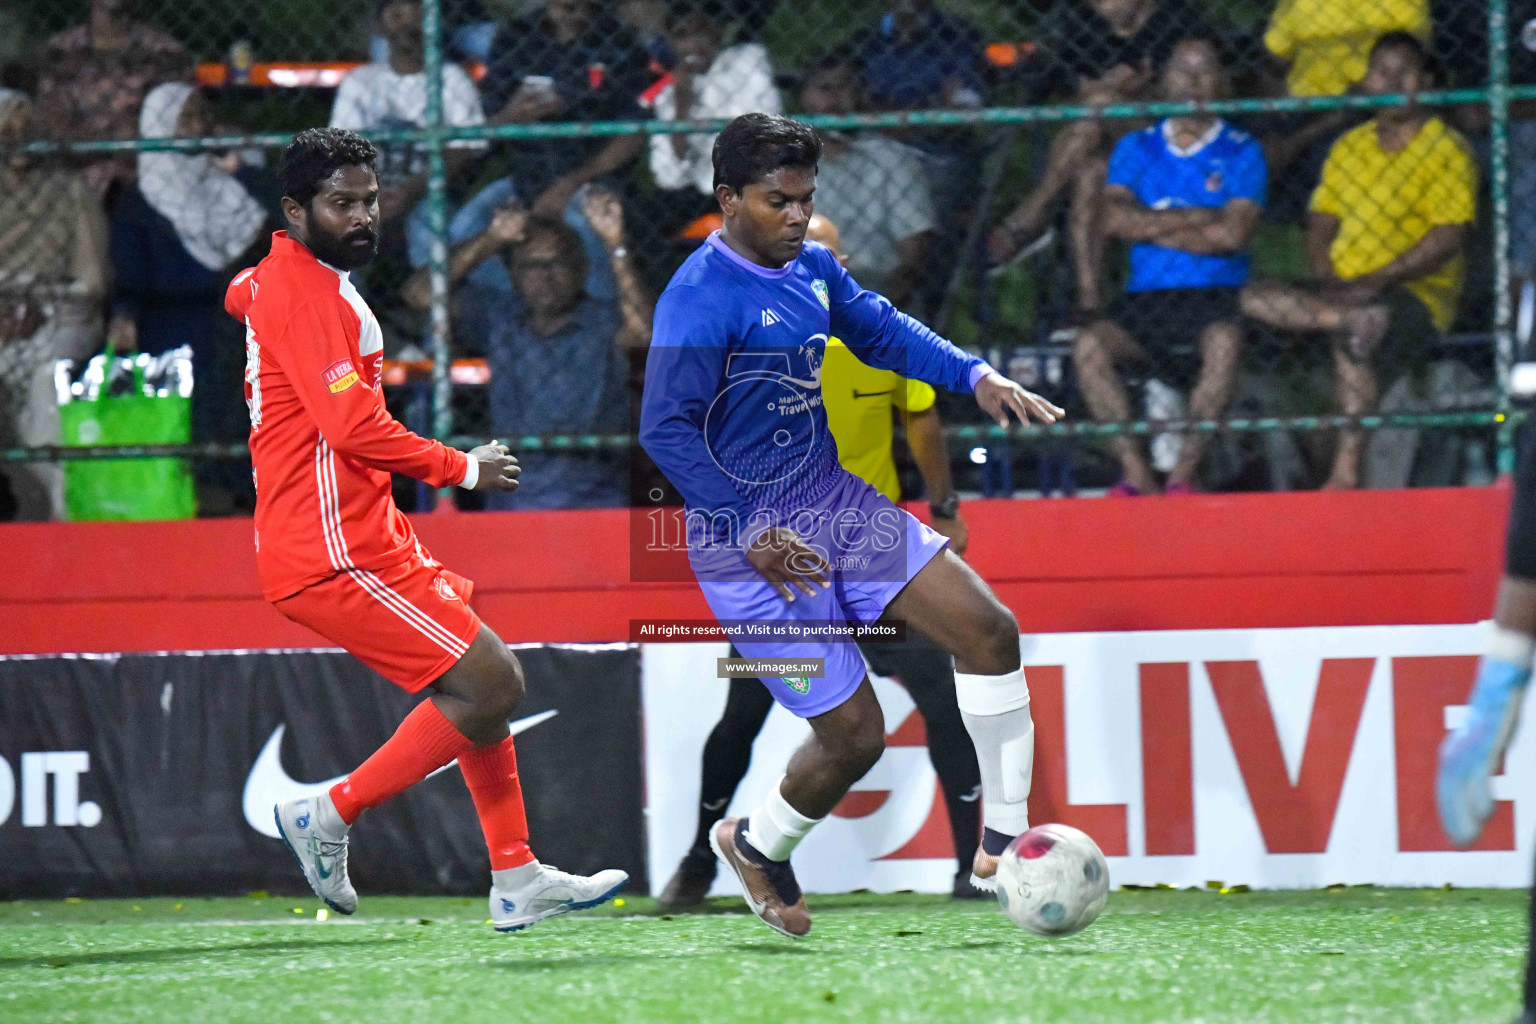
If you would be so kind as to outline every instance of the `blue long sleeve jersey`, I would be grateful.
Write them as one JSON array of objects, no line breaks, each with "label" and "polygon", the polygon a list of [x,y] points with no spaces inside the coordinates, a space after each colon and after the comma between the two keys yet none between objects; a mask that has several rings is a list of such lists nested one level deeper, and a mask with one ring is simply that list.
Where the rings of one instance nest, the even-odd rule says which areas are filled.
[{"label": "blue long sleeve jersey", "polygon": [[641,411],[640,442],[685,500],[692,522],[704,518],[709,541],[734,541],[749,522],[789,526],[796,511],[814,509],[843,475],[823,405],[820,376],[828,336],[840,338],[864,363],[965,394],[990,368],[898,310],[883,296],[861,289],[828,249],[808,242],[795,262],[773,270],[750,262],[728,247],[716,233],[682,265],[658,301]]}]

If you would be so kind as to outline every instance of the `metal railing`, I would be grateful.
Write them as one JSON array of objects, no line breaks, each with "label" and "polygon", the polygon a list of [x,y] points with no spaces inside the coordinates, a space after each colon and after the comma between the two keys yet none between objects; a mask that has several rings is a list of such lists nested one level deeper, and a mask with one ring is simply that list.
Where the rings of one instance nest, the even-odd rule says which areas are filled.
[{"label": "metal railing", "polygon": [[[1513,469],[1512,430],[1523,414],[1511,408],[1505,387],[1515,354],[1510,297],[1510,229],[1509,110],[1511,102],[1536,100],[1536,86],[1509,83],[1508,0],[1490,0],[1487,7],[1489,81],[1485,87],[1452,89],[1420,94],[1413,101],[1430,107],[1485,105],[1489,114],[1489,188],[1493,234],[1491,315],[1494,367],[1500,398],[1495,408],[1450,412],[1401,413],[1367,416],[1284,416],[1232,417],[1217,421],[1143,420],[1121,423],[1074,422],[1045,427],[954,426],[945,433],[956,440],[1153,435],[1165,432],[1233,432],[1489,426],[1499,429],[1499,470]],[[724,127],[723,120],[559,122],[466,127],[446,124],[443,114],[442,0],[423,0],[427,97],[426,124],[419,130],[366,132],[375,142],[412,144],[425,149],[428,160],[427,217],[432,240],[428,263],[431,291],[427,338],[433,361],[431,425],[438,438],[453,440],[447,229],[448,185],[443,149],[450,143],[469,140],[510,141],[712,132]],[[1198,112],[1227,115],[1373,110],[1406,104],[1407,96],[1342,96],[1230,99],[1204,104],[1161,102],[1013,106],[803,117],[822,129],[873,129],[920,128],[947,130],[981,126],[1051,124],[1091,118],[1122,119],[1165,117]],[[284,131],[188,138],[30,142],[11,151],[35,155],[207,150],[284,145],[292,136]],[[54,446],[0,450],[0,463],[132,457],[242,458],[249,453],[243,444],[194,444],[182,446],[70,447]],[[635,439],[629,434],[577,434],[552,437],[524,437],[506,441],[517,451],[630,447]]]}]

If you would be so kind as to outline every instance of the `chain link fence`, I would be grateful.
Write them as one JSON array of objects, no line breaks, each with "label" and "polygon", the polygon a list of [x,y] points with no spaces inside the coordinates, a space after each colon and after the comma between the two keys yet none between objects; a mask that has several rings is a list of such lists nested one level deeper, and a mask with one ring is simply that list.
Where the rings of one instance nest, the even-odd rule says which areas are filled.
[{"label": "chain link fence", "polygon": [[[390,408],[415,429],[449,439],[501,437],[529,451],[532,465],[584,465],[586,485],[547,494],[545,504],[621,504],[653,482],[629,440],[654,301],[673,272],[718,224],[709,156],[712,132],[734,115],[760,109],[807,117],[826,139],[816,200],[854,277],[1071,412],[1066,426],[1005,433],[983,425],[970,402],[941,395],[953,473],[961,490],[994,494],[1125,488],[1267,489],[1487,482],[1508,448],[1503,378],[1513,357],[1511,299],[1530,266],[1536,175],[1536,3],[1459,0],[483,0],[266,0],[17,0],[0,13],[0,381],[1,515],[45,518],[58,507],[61,461],[116,452],[58,447],[56,360],[83,361],[107,343],[151,353],[188,345],[196,374],[188,438],[118,438],[126,444],[190,440],[190,454],[205,514],[248,510],[242,331],[220,308],[227,280],[259,259],[282,217],[273,170],[290,134],[321,123],[360,129],[379,145],[384,225],[379,259],[353,277],[384,326]],[[433,495],[402,482],[401,502],[422,508]]]}]

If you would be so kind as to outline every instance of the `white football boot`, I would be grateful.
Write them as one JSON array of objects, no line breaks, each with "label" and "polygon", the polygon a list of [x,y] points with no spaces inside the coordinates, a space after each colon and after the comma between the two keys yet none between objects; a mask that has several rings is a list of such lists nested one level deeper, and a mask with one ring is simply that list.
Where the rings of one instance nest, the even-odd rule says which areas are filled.
[{"label": "white football boot", "polygon": [[591,876],[573,875],[543,864],[536,864],[537,870],[526,882],[514,888],[503,888],[493,885],[489,897],[490,920],[498,932],[516,932],[555,915],[592,908],[608,901],[618,894],[628,882],[628,873],[615,869],[603,870]]},{"label": "white football boot", "polygon": [[989,893],[995,893],[997,889],[996,874],[1001,857],[988,854],[982,849],[978,848],[973,858],[972,872],[969,879],[971,885],[982,892]]},{"label": "white football boot", "polygon": [[347,869],[348,837],[345,825],[338,831],[326,828],[321,822],[317,802],[328,797],[296,799],[277,805],[274,810],[276,822],[280,835],[299,863],[306,879],[317,896],[338,913],[349,915],[356,911],[358,903],[357,894],[350,882]]}]

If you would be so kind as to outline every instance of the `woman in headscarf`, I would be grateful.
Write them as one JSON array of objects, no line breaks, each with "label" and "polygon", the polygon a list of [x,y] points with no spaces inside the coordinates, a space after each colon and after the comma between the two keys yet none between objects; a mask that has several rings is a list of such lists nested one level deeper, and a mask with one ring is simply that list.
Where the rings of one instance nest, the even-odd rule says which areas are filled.
[{"label": "woman in headscarf", "polygon": [[[78,174],[65,168],[57,158],[0,156],[0,292],[0,447],[57,444],[59,424],[52,374],[54,360],[86,356],[101,340],[101,301],[105,293],[106,231],[99,203]],[[62,474],[57,466],[44,463],[16,463],[0,474],[0,519],[50,519],[62,511]],[[27,137],[33,108],[28,97],[16,90],[0,89],[0,146]]]},{"label": "woman in headscarf", "polygon": [[[139,154],[137,192],[129,192],[116,208],[111,231],[114,280],[112,337],[116,346],[155,354],[184,343],[192,344],[196,361],[200,343],[209,338],[222,304],[224,275],[264,233],[268,213],[237,176],[239,156],[148,150]],[[139,119],[142,138],[196,137],[215,131],[206,100],[191,86],[180,82],[160,85],[148,93]]]},{"label": "woman in headscarf", "polygon": [[[115,349],[156,354],[181,345],[191,346],[193,361],[192,433],[194,441],[243,440],[245,415],[241,385],[244,345],[229,337],[221,303],[230,275],[256,262],[261,253],[252,251],[265,238],[270,214],[247,185],[253,169],[242,169],[236,153],[146,151],[139,153],[137,186],[124,191],[114,209],[111,228],[111,256],[114,276],[109,337]],[[208,103],[192,86],[177,82],[159,85],[147,95],[140,116],[140,135],[145,138],[194,137],[218,134]],[[199,466],[198,483],[232,490],[243,473],[232,464]],[[204,485],[198,496],[206,514],[211,496]]]}]

